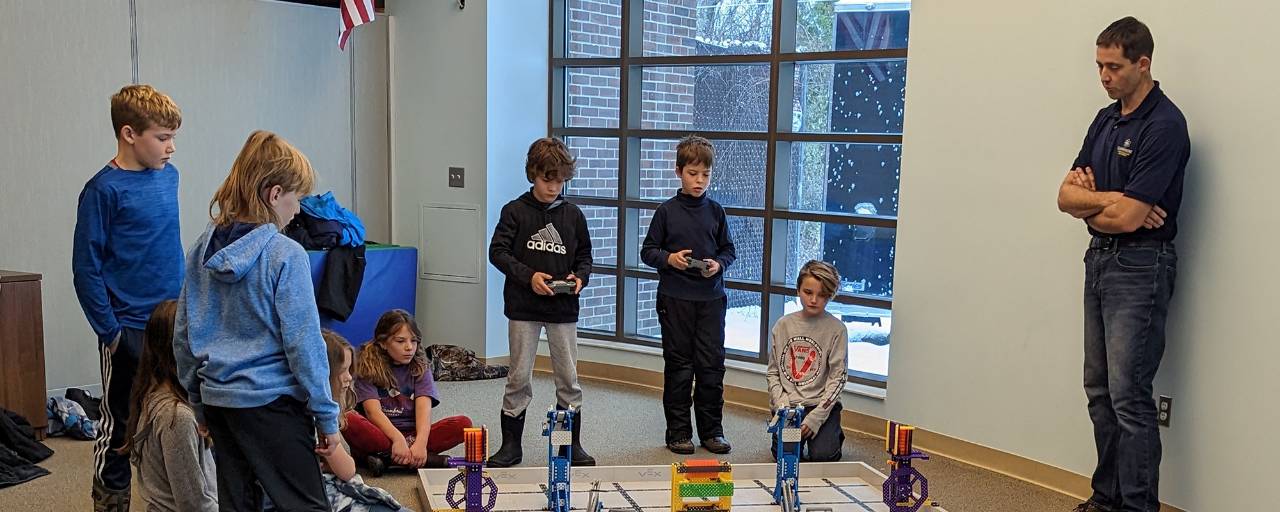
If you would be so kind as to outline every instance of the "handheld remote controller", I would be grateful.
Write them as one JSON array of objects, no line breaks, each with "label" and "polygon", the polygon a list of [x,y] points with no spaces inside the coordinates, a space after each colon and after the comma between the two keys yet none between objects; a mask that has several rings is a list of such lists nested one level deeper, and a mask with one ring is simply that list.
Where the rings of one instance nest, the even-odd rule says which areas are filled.
[{"label": "handheld remote controller", "polygon": [[571,280],[551,280],[547,281],[547,286],[553,291],[554,295],[567,295],[574,294],[576,287],[576,282]]}]

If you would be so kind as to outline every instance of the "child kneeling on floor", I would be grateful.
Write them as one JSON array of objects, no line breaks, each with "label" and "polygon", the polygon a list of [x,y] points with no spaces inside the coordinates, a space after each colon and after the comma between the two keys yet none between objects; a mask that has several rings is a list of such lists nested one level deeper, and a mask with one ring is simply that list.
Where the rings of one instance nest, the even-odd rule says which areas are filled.
[{"label": "child kneeling on floor", "polygon": [[129,456],[144,504],[143,509],[149,511],[218,511],[218,501],[215,468],[207,434],[202,435],[184,389],[178,378],[172,343],[177,301],[167,300],[160,303],[151,314],[143,334],[143,342],[129,404],[130,411],[126,431],[126,443],[119,452]]},{"label": "child kneeling on floor", "polygon": [[[846,324],[825,310],[839,284],[839,272],[829,263],[811,260],[802,267],[797,278],[797,288],[801,309],[784,316],[774,324],[771,334],[771,355],[766,375],[770,396],[770,404],[773,411],[789,406],[803,406],[805,411],[801,429],[802,437],[801,460],[819,462],[838,461],[842,456],[843,433],[840,426],[841,405],[839,398],[846,380],[848,356],[848,333]],[[776,460],[777,433],[770,447]]]}]

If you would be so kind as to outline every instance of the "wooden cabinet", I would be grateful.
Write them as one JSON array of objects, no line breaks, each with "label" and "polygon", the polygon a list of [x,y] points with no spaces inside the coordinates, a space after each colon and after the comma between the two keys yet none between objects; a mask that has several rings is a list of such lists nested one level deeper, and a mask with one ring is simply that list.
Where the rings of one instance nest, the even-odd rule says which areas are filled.
[{"label": "wooden cabinet", "polygon": [[0,406],[21,414],[34,426],[38,439],[44,439],[47,424],[42,310],[41,295],[41,275],[37,274],[0,270]]}]

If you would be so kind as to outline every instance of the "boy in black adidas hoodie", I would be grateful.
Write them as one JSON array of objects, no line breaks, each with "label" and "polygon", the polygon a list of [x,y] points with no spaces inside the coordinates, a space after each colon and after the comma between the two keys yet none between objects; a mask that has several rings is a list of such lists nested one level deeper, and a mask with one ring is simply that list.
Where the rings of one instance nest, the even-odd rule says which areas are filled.
[{"label": "boy in black adidas hoodie", "polygon": [[724,270],[735,261],[736,255],[723,207],[705,195],[710,183],[714,152],[712,145],[704,137],[690,136],[680,141],[676,149],[676,174],[681,180],[681,189],[655,211],[640,255],[644,263],[659,271],[656,309],[660,324],[665,368],[663,402],[667,425],[666,448],[677,454],[694,454],[689,408],[693,406],[701,445],[714,454],[727,454],[731,449],[722,429],[723,381],[725,370],[725,319],[727,302],[723,280]]},{"label": "boy in black adidas hoodie", "polygon": [[[572,466],[595,465],[595,461],[580,445],[582,393],[576,371],[576,327],[579,311],[579,293],[586,285],[592,269],[592,247],[585,216],[579,208],[562,197],[563,183],[574,176],[574,160],[564,143],[554,137],[538,139],[530,146],[526,161],[526,175],[532,189],[503,207],[489,249],[489,262],[506,275],[504,287],[505,315],[509,320],[510,367],[501,414],[502,446],[487,462],[490,467],[506,467],[518,464],[523,460],[521,443],[526,409],[532,398],[532,371],[541,330],[546,330],[557,391],[556,408],[577,410],[572,427]],[[556,294],[547,284],[553,280],[567,280],[575,283],[571,294]]]}]

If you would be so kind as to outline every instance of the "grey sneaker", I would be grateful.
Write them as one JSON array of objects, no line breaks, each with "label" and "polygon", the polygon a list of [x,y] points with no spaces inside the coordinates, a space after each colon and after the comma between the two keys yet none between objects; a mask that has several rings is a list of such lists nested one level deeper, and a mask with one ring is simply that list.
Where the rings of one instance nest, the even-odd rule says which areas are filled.
[{"label": "grey sneaker", "polygon": [[131,498],[130,489],[114,490],[106,489],[95,477],[92,487],[91,495],[93,502],[94,512],[128,512]]}]

